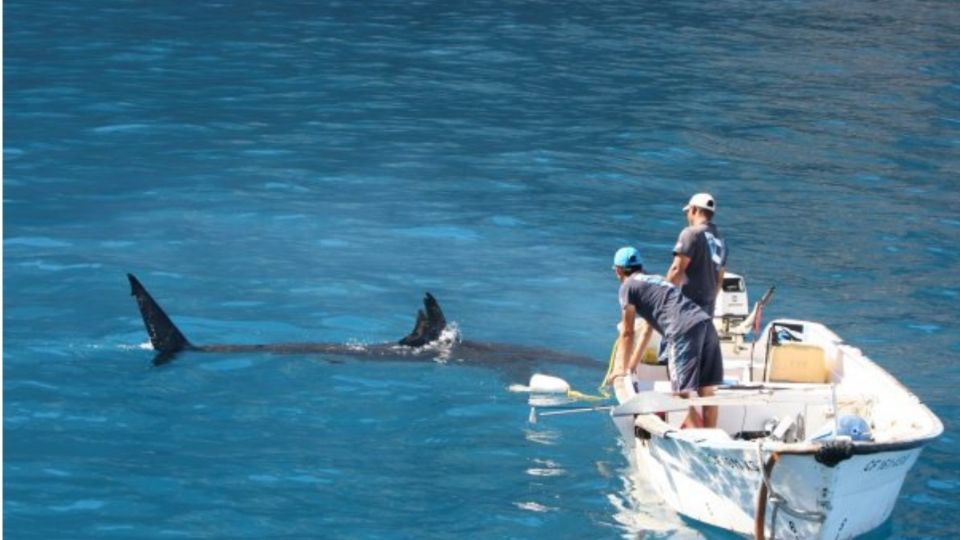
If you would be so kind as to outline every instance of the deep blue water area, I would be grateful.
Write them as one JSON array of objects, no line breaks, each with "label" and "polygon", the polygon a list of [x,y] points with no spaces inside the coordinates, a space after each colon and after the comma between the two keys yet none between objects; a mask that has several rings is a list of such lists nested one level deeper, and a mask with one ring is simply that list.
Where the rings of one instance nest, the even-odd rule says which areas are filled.
[{"label": "deep blue water area", "polygon": [[528,424],[524,396],[506,390],[531,368],[301,356],[187,354],[157,369],[124,273],[136,273],[193,342],[391,342],[410,331],[423,291],[433,292],[467,339],[539,346],[596,357],[596,368],[543,363],[533,368],[560,375],[589,392],[602,378],[619,311],[610,256],[621,245],[638,245],[652,270],[665,273],[690,194],[710,190],[718,200],[717,222],[730,247],[729,270],[745,274],[754,297],[773,284],[778,291],[767,314],[822,321],[909,386],[945,421],[945,435],[926,449],[904,487],[892,518],[870,538],[952,538],[960,495],[957,386],[960,374],[960,12],[952,1],[720,1],[229,2],[37,1],[4,2],[3,355],[4,525],[7,538],[729,538],[727,534],[678,518],[644,486],[630,484],[614,426],[604,415],[574,415]]}]

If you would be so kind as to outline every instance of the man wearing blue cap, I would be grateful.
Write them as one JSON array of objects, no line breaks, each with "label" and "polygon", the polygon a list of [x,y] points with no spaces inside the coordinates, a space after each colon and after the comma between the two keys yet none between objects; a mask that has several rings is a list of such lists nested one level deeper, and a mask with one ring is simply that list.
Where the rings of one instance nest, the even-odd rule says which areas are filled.
[{"label": "man wearing blue cap", "polygon": [[[634,247],[624,247],[616,252],[613,267],[620,282],[619,299],[623,311],[619,349],[630,356],[624,359],[625,371],[618,373],[612,373],[605,384],[634,371],[655,330],[663,336],[673,392],[687,398],[690,392],[695,391],[701,396],[713,396],[716,386],[723,382],[723,368],[719,340],[710,316],[694,302],[682,294],[679,288],[661,276],[644,274],[642,258]],[[704,406],[702,420],[693,408],[684,423],[685,427],[715,427],[717,422],[717,406]],[[647,322],[639,347],[634,349],[634,326],[637,313]]]}]

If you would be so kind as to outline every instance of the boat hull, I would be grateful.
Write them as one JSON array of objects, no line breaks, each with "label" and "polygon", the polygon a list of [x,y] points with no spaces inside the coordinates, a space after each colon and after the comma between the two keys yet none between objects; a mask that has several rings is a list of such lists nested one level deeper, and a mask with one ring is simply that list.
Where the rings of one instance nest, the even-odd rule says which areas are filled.
[{"label": "boat hull", "polygon": [[[779,455],[769,472],[769,489],[765,496],[761,492],[765,468],[776,449],[734,442],[713,443],[698,439],[697,430],[686,430],[692,433],[672,431],[659,435],[651,434],[640,428],[630,451],[637,480],[653,486],[661,497],[677,512],[695,520],[747,535],[757,532],[757,515],[763,516],[763,531],[767,538],[807,539],[811,538],[838,539],[855,537],[879,526],[889,517],[907,473],[919,456],[920,446],[850,456],[832,465],[819,462],[815,452]],[[763,512],[759,512],[758,501],[763,498]]]},{"label": "boat hull", "polygon": [[[697,521],[758,538],[797,539],[820,538],[834,540],[854,537],[876,528],[889,518],[905,479],[924,446],[943,434],[943,423],[920,400],[883,369],[820,323],[790,319],[771,320],[755,342],[746,346],[737,336],[722,339],[725,383],[712,396],[697,396],[685,401],[673,396],[665,367],[640,363],[629,376],[617,380],[614,387],[619,405],[611,411],[638,481],[648,483],[674,511]],[[718,407],[716,428],[680,429],[690,407]],[[845,422],[857,427],[843,428]]]}]

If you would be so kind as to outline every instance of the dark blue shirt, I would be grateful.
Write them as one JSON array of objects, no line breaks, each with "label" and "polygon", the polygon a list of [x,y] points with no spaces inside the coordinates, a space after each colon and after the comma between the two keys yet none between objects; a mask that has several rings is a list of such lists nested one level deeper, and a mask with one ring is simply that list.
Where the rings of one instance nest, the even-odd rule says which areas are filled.
[{"label": "dark blue shirt", "polygon": [[659,333],[669,339],[685,333],[691,328],[704,321],[710,321],[711,317],[699,306],[681,293],[678,288],[661,276],[636,273],[627,278],[621,285],[619,295],[621,307],[625,309],[628,304],[634,306],[638,314]]},{"label": "dark blue shirt", "polygon": [[718,284],[716,278],[720,268],[726,266],[727,258],[727,248],[716,226],[711,221],[704,224],[684,228],[679,235],[677,243],[674,248],[674,254],[689,257],[690,260],[685,273],[685,281],[682,287],[682,293],[703,308],[708,314],[713,315]]}]

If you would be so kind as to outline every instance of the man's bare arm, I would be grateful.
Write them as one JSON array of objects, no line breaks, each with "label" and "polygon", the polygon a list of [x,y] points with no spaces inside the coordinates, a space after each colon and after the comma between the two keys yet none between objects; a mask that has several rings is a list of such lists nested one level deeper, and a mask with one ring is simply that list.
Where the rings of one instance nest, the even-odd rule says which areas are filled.
[{"label": "man's bare arm", "polygon": [[675,254],[673,261],[666,275],[666,280],[679,287],[682,286],[683,279],[690,262],[690,257],[679,254]]},{"label": "man's bare arm", "polygon": [[717,273],[717,282],[715,297],[719,295],[719,293],[722,289],[725,272],[725,267],[720,267]]},{"label": "man's bare arm", "polygon": [[632,351],[635,335],[634,329],[636,313],[634,306],[628,304],[623,310],[618,346],[616,363],[604,384],[612,384],[615,379],[623,376],[628,372],[626,368],[630,360],[630,351]]},{"label": "man's bare arm", "polygon": [[626,373],[630,373],[634,370],[641,360],[645,350],[649,344],[652,335],[653,327],[649,324],[645,324],[645,328],[640,342],[640,346],[635,350],[627,366]]}]

